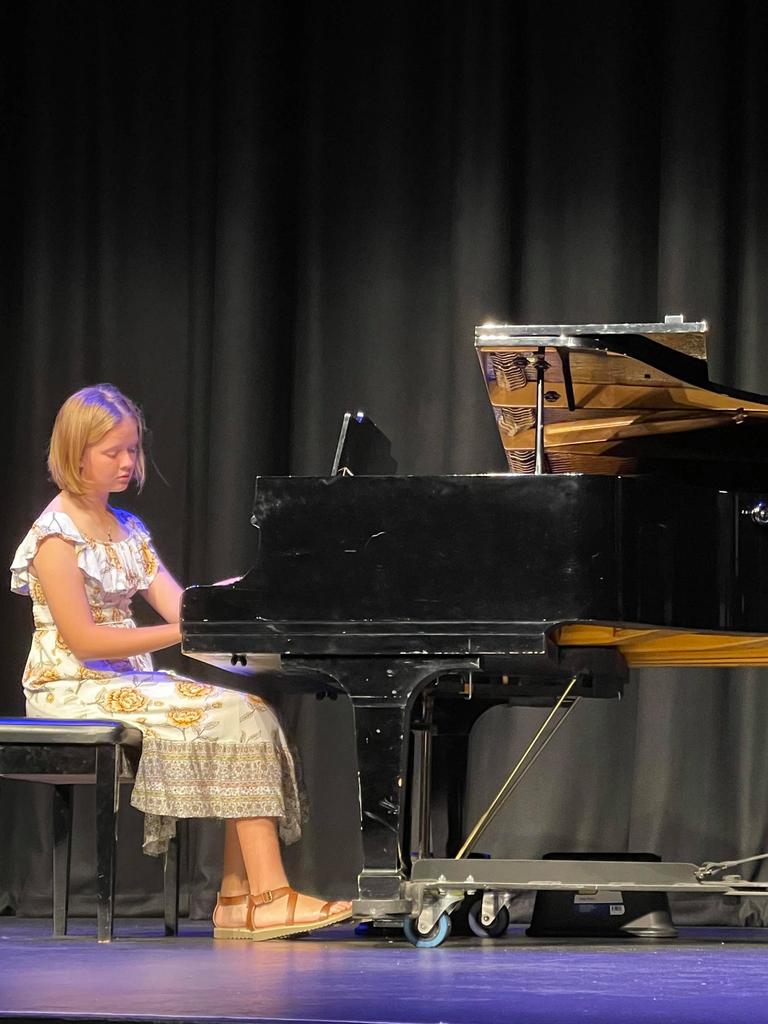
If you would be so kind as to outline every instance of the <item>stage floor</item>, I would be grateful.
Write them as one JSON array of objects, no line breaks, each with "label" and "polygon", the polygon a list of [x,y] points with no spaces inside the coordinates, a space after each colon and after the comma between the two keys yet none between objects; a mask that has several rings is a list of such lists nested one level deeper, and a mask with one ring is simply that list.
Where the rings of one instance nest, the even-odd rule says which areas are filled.
[{"label": "stage floor", "polygon": [[660,1022],[682,1024],[735,1024],[768,1021],[768,929],[681,929],[678,939],[663,942],[529,939],[516,927],[501,941],[453,938],[437,949],[416,949],[402,940],[359,938],[345,925],[299,939],[261,943],[213,941],[208,922],[183,922],[179,938],[162,939],[160,921],[119,920],[116,942],[100,945],[93,940],[94,922],[74,919],[70,938],[55,940],[50,937],[50,921],[0,918],[0,1018],[82,1021],[133,1021],[352,1022],[363,1024],[456,1024],[513,1021],[517,1024]]}]

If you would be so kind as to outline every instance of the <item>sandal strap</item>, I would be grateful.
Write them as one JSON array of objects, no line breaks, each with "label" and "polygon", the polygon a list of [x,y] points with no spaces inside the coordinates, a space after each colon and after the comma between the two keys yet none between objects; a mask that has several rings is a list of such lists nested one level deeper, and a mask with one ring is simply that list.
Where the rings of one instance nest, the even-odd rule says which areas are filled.
[{"label": "sandal strap", "polygon": [[220,893],[217,893],[217,904],[224,906],[241,904],[247,902],[250,894],[248,893],[242,893],[228,896],[224,896]]},{"label": "sandal strap", "polygon": [[290,926],[294,924],[296,906],[299,894],[291,886],[283,886],[270,890],[266,890],[258,894],[250,894],[249,899],[248,925],[251,930],[255,930],[255,924],[253,916],[253,912],[256,907],[270,903],[287,896],[286,914],[284,924]]},{"label": "sandal strap", "polygon": [[289,886],[282,886],[274,889],[266,890],[257,894],[250,894],[249,897],[251,905],[256,906],[270,903],[285,896],[295,895],[295,891]]}]

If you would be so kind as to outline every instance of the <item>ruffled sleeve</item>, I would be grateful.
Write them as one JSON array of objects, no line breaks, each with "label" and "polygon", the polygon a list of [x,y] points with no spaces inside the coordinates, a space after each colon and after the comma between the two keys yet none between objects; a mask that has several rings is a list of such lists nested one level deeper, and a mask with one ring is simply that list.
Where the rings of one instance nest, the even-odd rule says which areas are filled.
[{"label": "ruffled sleeve", "polygon": [[160,561],[151,538],[149,531],[141,519],[131,513],[123,513],[125,520],[124,525],[129,534],[128,543],[135,562],[134,571],[139,582],[137,589],[144,590],[149,587],[157,575],[160,565]]},{"label": "ruffled sleeve", "polygon": [[108,543],[96,541],[83,535],[69,516],[61,511],[46,512],[37,519],[17,550],[11,568],[11,590],[15,593],[32,596],[33,600],[40,601],[35,578],[31,565],[43,540],[50,536],[59,536],[74,544],[78,566],[86,578],[89,595],[93,598],[95,594],[109,595],[122,594],[130,597],[137,591],[146,590],[157,575],[160,563],[148,530],[141,520],[130,512],[115,509],[115,513],[127,536],[122,540]]},{"label": "ruffled sleeve", "polygon": [[11,574],[11,589],[15,594],[30,595],[30,584],[35,578],[31,570],[31,565],[43,540],[51,536],[58,536],[73,543],[76,552],[78,567],[88,576],[97,581],[101,580],[98,557],[67,514],[59,511],[51,511],[42,514],[35,522],[17,550],[10,568]]}]

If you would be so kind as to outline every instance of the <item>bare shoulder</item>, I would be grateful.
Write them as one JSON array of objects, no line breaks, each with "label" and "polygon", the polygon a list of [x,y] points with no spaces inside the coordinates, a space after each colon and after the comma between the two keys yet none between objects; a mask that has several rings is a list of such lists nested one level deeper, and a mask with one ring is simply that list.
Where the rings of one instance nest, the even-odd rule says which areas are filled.
[{"label": "bare shoulder", "polygon": [[32,567],[38,567],[42,565],[61,566],[69,564],[76,564],[76,553],[73,541],[55,533],[41,538]]},{"label": "bare shoulder", "polygon": [[59,534],[49,534],[48,537],[42,537],[38,546],[36,560],[40,557],[40,551],[52,552],[58,552],[63,556],[75,558],[75,541],[71,538],[63,537]]},{"label": "bare shoulder", "polygon": [[40,515],[43,516],[50,513],[61,512],[68,512],[68,509],[66,508],[64,503],[65,499],[63,494],[59,492],[42,511]]}]

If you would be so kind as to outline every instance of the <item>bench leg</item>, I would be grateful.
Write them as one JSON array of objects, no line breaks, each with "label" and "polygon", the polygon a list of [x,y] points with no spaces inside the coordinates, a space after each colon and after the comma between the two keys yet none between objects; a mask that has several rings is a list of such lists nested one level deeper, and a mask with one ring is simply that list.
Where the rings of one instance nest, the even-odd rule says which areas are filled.
[{"label": "bench leg", "polygon": [[53,937],[64,937],[67,933],[69,884],[70,874],[73,792],[73,787],[69,785],[55,785],[53,791]]},{"label": "bench leg", "polygon": [[179,867],[180,849],[178,829],[181,823],[177,822],[177,834],[170,840],[167,852],[164,857],[163,877],[164,887],[164,931],[166,936],[178,936],[179,879]]},{"label": "bench leg", "polygon": [[119,747],[103,745],[98,748],[96,760],[96,813],[97,877],[97,938],[99,942],[110,942],[113,934],[114,900],[119,788]]}]

